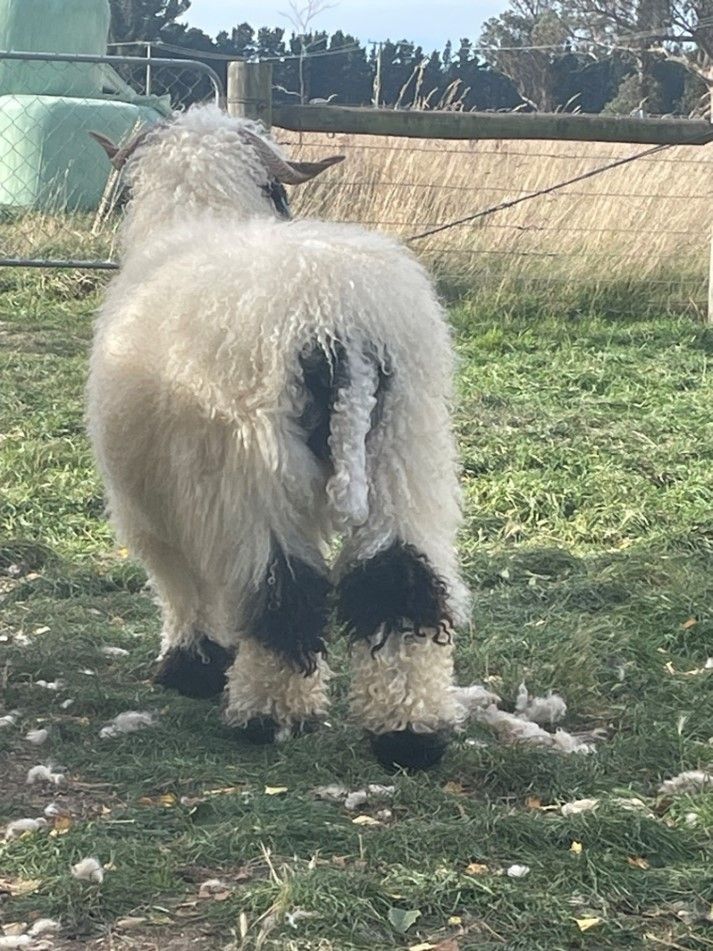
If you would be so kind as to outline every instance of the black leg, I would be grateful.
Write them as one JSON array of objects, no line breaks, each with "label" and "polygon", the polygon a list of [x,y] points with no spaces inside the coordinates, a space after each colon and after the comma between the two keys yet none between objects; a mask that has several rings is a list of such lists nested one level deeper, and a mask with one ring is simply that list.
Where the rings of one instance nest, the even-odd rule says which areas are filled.
[{"label": "black leg", "polygon": [[233,654],[204,635],[193,648],[175,648],[168,651],[161,661],[153,679],[154,683],[169,689],[174,689],[183,695],[194,698],[209,698],[222,693],[226,683],[226,673],[233,660]]}]

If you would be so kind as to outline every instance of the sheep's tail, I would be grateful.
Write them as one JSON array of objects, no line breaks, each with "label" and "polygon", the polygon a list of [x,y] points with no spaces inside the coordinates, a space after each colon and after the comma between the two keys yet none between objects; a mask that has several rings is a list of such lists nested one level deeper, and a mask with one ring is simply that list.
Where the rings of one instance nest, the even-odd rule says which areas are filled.
[{"label": "sheep's tail", "polygon": [[342,530],[363,524],[369,515],[369,483],[367,469],[367,438],[376,420],[383,372],[374,356],[369,354],[363,343],[349,342],[330,347],[330,354],[321,353],[322,360],[326,356],[329,363],[329,385],[322,390],[322,398],[326,398],[323,434],[324,458],[333,469],[326,486],[329,507],[335,526]]}]

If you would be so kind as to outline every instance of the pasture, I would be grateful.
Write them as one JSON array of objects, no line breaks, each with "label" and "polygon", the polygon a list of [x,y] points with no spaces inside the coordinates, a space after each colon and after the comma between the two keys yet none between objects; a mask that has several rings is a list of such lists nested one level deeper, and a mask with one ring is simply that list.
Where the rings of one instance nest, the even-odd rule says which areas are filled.
[{"label": "pasture", "polygon": [[[450,309],[460,360],[457,415],[467,515],[461,546],[463,568],[475,594],[473,629],[459,634],[458,682],[484,682],[511,704],[522,680],[535,692],[558,691],[567,699],[566,729],[602,729],[606,736],[590,756],[501,745],[475,724],[454,742],[441,767],[424,775],[390,777],[375,764],[362,737],[345,719],[345,646],[333,638],[334,714],[324,731],[268,750],[243,745],[221,722],[217,704],[177,698],[150,685],[159,619],[140,570],[111,537],[83,429],[83,392],[92,316],[101,292],[94,277],[5,271],[0,277],[0,715],[18,709],[17,723],[0,730],[0,824],[40,815],[51,800],[62,806],[47,828],[0,844],[0,919],[8,935],[45,916],[62,924],[55,948],[223,948],[358,951],[396,948],[453,949],[706,948],[711,946],[713,790],[670,796],[657,793],[661,781],[713,762],[713,671],[705,665],[713,650],[711,355],[713,335],[671,304],[668,292],[643,298],[629,271],[610,281],[568,286],[564,299],[486,287]],[[357,790],[367,783],[394,784],[393,797],[351,810],[316,798],[314,789],[334,782]],[[101,739],[101,726],[126,709],[151,711],[156,725],[137,734]],[[28,768],[49,762],[66,770],[63,786],[27,785]],[[105,866],[102,884],[71,877],[70,866],[90,855]],[[599,800],[590,811],[564,815],[561,806],[585,798]],[[50,732],[38,748],[23,738],[37,727]],[[521,878],[506,874],[514,864],[529,867]],[[223,885],[200,890],[212,878]]]}]

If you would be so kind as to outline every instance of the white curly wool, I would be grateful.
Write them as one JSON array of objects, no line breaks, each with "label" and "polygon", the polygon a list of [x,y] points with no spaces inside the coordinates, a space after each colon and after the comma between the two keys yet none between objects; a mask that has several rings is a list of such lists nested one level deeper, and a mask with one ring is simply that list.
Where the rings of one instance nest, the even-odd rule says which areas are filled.
[{"label": "white curly wool", "polygon": [[563,804],[560,811],[563,816],[567,817],[595,810],[599,804],[600,799],[594,798],[586,798]]},{"label": "white curly wool", "polygon": [[41,729],[31,730],[25,735],[25,739],[33,745],[41,745],[46,742],[49,737],[49,730],[42,728]]},{"label": "white curly wool", "polygon": [[466,711],[451,689],[453,673],[453,646],[434,643],[432,631],[426,637],[409,639],[392,636],[374,653],[370,642],[356,643],[352,649],[352,679],[350,691],[350,704],[353,715],[366,729],[376,734],[410,729],[417,733],[434,732],[460,725],[466,718]]},{"label": "white curly wool", "polygon": [[80,861],[71,867],[71,874],[75,879],[96,883],[102,883],[104,878],[104,870],[100,862],[95,857],[88,857]]},{"label": "white curly wool", "polygon": [[60,923],[53,919],[43,918],[35,921],[29,929],[28,934],[33,937],[38,937],[50,935],[56,935],[60,929]]},{"label": "white curly wool", "polygon": [[[275,543],[319,570],[337,531],[345,534],[336,574],[401,539],[422,551],[450,589],[450,611],[457,623],[468,615],[468,596],[458,572],[454,541],[461,519],[455,443],[450,422],[453,358],[449,327],[431,281],[414,255],[391,238],[354,225],[279,219],[263,188],[270,182],[267,168],[243,130],[261,133],[256,125],[204,106],[149,134],[130,171],[133,194],[122,228],[123,265],[110,287],[97,324],[88,387],[89,429],[118,536],[149,569],[163,608],[162,650],[194,645],[199,629],[226,647],[235,647],[249,620],[254,591],[266,576]],[[406,676],[418,692],[413,702],[401,703],[401,682],[379,661],[372,666],[378,683],[369,697],[366,663],[356,670],[355,711],[380,732],[409,721],[422,731],[452,725],[463,712],[451,695],[451,649],[418,644],[413,656],[405,650]],[[326,711],[323,668],[314,678],[291,677],[243,647],[229,677],[226,719],[242,725],[253,715],[276,715],[281,737],[297,719]],[[330,438],[331,468],[320,462],[307,446],[299,422],[307,401],[301,357],[316,345],[325,353],[345,352],[350,376],[335,400]],[[370,432],[381,377],[384,381],[379,425]]]},{"label": "white curly wool", "polygon": [[253,717],[269,717],[287,729],[313,719],[322,719],[326,716],[328,707],[327,686],[331,671],[322,657],[318,660],[316,672],[308,677],[288,666],[277,663],[274,654],[253,641],[246,639],[240,646],[238,659],[229,672],[226,693],[227,700],[225,718],[230,725],[243,726]]},{"label": "white curly wool", "polygon": [[29,948],[34,942],[34,938],[27,934],[23,934],[19,935],[10,935],[0,936],[0,951],[11,951],[11,949]]},{"label": "white curly wool", "polygon": [[5,832],[5,839],[10,840],[17,838],[28,832],[33,832],[47,827],[48,823],[46,819],[42,818],[25,818],[10,822],[6,827]]},{"label": "white curly wool", "polygon": [[153,713],[134,711],[127,711],[118,715],[101,729],[99,735],[101,739],[113,738],[121,735],[136,732],[154,726],[156,722]]},{"label": "white curly wool", "polygon": [[66,777],[63,772],[48,765],[41,764],[31,768],[28,772],[26,780],[27,784],[43,783],[58,786],[63,785],[66,781]]},{"label": "white curly wool", "polygon": [[531,696],[525,684],[521,683],[518,690],[515,707],[515,712],[524,718],[540,725],[552,725],[558,722],[565,716],[567,709],[566,703],[562,697],[550,691],[545,697]]},{"label": "white curly wool", "polygon": [[691,771],[685,771],[670,779],[663,782],[659,787],[659,793],[663,795],[670,795],[693,794],[705,791],[713,790],[713,773],[701,770],[693,770]]}]

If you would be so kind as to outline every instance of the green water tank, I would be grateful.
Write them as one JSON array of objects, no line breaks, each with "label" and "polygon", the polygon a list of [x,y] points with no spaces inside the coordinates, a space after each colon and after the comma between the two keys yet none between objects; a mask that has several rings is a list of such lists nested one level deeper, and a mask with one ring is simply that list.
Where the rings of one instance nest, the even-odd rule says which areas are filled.
[{"label": "green water tank", "polygon": [[[105,55],[109,33],[110,17],[109,0],[0,0],[0,50],[10,51]],[[89,97],[101,93],[102,68],[88,64],[4,61],[0,60],[0,95],[57,95],[75,97]]]}]

